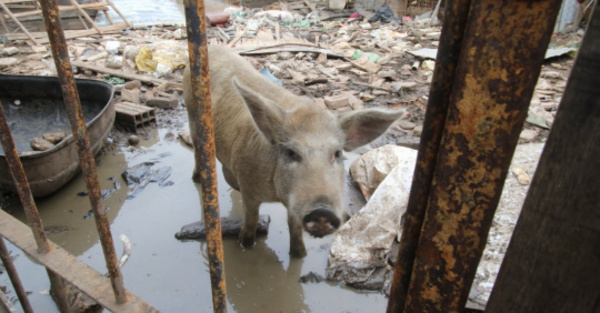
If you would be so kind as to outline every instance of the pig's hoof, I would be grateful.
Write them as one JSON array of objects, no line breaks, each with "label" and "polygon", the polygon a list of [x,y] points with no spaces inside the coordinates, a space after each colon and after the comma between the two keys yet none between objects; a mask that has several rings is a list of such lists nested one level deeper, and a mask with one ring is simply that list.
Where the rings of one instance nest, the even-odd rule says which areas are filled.
[{"label": "pig's hoof", "polygon": [[297,258],[302,258],[306,256],[307,255],[307,251],[306,251],[305,247],[300,248],[302,249],[298,248],[294,249],[290,249],[290,253],[289,251],[290,256]]},{"label": "pig's hoof", "polygon": [[239,241],[241,246],[245,248],[250,248],[254,246],[255,242],[254,238],[246,237],[240,237]]}]

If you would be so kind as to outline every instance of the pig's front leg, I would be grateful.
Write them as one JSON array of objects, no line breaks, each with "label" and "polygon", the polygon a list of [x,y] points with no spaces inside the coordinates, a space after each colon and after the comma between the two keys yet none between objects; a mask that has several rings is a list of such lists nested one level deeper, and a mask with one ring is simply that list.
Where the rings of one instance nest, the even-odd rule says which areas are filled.
[{"label": "pig's front leg", "polygon": [[244,208],[244,219],[242,227],[239,236],[239,240],[242,246],[247,248],[253,246],[255,242],[256,230],[258,225],[259,217],[259,210],[260,202],[257,201],[249,197],[242,195]]},{"label": "pig's front leg", "polygon": [[296,257],[300,258],[305,257],[307,253],[303,240],[302,224],[300,220],[293,214],[288,211],[288,223],[290,238],[290,249],[289,253],[292,257]]}]

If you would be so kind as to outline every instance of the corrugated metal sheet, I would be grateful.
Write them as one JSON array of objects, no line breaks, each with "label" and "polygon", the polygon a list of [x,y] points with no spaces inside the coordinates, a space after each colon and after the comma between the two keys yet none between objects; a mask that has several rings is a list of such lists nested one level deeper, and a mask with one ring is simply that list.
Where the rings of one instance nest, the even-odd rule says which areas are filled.
[{"label": "corrugated metal sheet", "polygon": [[[182,7],[183,0],[138,0],[134,1],[128,0],[111,0],[114,4],[121,12],[125,17],[130,22],[135,26],[140,26],[161,25],[176,24],[185,25],[185,18]],[[100,26],[110,25],[104,14],[98,14],[95,22]],[[119,23],[123,20],[112,10],[108,12],[115,23]]]}]

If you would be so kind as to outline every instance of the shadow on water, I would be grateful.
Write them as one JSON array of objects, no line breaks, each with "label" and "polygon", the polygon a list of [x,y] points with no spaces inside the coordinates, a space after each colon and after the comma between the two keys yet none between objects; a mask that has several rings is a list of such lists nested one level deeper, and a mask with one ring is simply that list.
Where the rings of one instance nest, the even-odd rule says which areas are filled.
[{"label": "shadow on water", "polygon": [[[211,290],[205,242],[176,240],[173,235],[184,225],[200,220],[202,215],[199,185],[192,183],[193,155],[191,149],[175,140],[168,130],[154,131],[135,148],[122,146],[106,150],[97,157],[98,173],[102,189],[114,187],[115,180],[122,186],[105,200],[118,258],[123,248],[118,235],[125,234],[132,242],[132,251],[128,262],[122,269],[126,288],[163,312],[212,312]],[[299,277],[312,271],[324,277],[331,236],[319,239],[304,235],[308,256],[302,260],[289,258],[289,239],[285,208],[276,202],[261,205],[261,214],[268,214],[271,218],[268,236],[258,238],[255,247],[243,250],[236,240],[225,239],[224,243],[228,312],[384,312],[387,300],[383,295],[376,293],[360,293],[326,282],[301,284]],[[85,189],[84,179],[80,176],[52,196],[36,200],[44,225],[48,227],[50,239],[101,273],[105,273],[106,269],[93,218],[84,218],[90,207],[88,198],[76,195]],[[26,289],[32,292],[29,298],[37,312],[57,312],[55,305],[46,293],[49,287],[44,268],[32,262],[16,247],[9,245]],[[128,167],[152,160],[161,166],[170,166],[172,185],[162,187],[154,183],[149,184],[136,197],[128,199],[129,190],[120,174]],[[225,183],[218,164],[218,181],[221,216],[241,216],[241,195]],[[2,208],[24,222],[24,215],[13,198],[1,203]],[[6,274],[1,274],[0,285],[12,288]],[[9,297],[14,296],[14,291],[9,291]]]}]

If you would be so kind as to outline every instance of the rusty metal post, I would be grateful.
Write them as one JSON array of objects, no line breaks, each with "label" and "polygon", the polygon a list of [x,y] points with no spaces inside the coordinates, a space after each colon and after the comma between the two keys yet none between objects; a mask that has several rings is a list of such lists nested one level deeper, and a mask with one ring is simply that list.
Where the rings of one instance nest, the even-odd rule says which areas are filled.
[{"label": "rusty metal post", "polygon": [[394,275],[387,309],[387,313],[399,313],[403,311],[412,272],[413,264],[422,226],[442,134],[444,128],[453,84],[471,0],[447,0],[446,11],[434,73],[420,143],[417,161],[415,168],[408,205],[404,217],[398,257],[394,270]]},{"label": "rusty metal post", "polygon": [[33,313],[33,310],[29,301],[27,295],[20,279],[18,273],[10,256],[10,254],[4,241],[4,238],[0,237],[0,258],[2,261],[15,291],[23,309],[24,313]]},{"label": "rusty metal post", "polygon": [[5,153],[6,160],[17,189],[18,194],[26,215],[28,223],[32,230],[37,246],[38,253],[45,253],[51,250],[44,231],[42,222],[34,200],[31,191],[24,169],[20,161],[20,159],[1,103],[0,104],[0,140]]},{"label": "rusty metal post", "polygon": [[416,253],[404,312],[463,312],[479,261],[486,243],[487,237],[514,151],[527,114],[528,108],[560,6],[561,0],[526,1],[514,0],[503,1],[484,0],[471,3],[460,55],[450,98],[450,104],[431,185],[426,212]]},{"label": "rusty metal post", "polygon": [[106,216],[105,207],[103,202],[93,154],[81,107],[80,101],[70,61],[65,37],[62,29],[56,0],[41,0],[42,11],[62,91],[64,102],[68,115],[72,131],[77,143],[80,162],[88,190],[91,204],[101,244],[103,250],[115,297],[117,303],[127,303],[127,295],[124,287],[122,274],[118,266],[116,254],[108,220]]},{"label": "rusty metal post", "polygon": [[203,0],[184,0],[184,4],[187,24],[188,44],[190,61],[189,65],[191,74],[192,90],[194,97],[193,103],[186,103],[195,155],[195,168],[193,178],[194,182],[201,184],[202,196],[202,209],[207,231],[207,248],[212,290],[214,312],[226,312],[226,293],[224,259],[219,211],[216,166],[216,157],[210,91],[210,79],[208,61],[205,9]]}]

